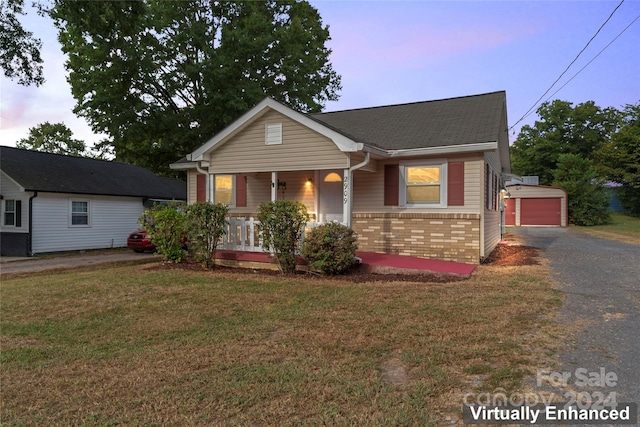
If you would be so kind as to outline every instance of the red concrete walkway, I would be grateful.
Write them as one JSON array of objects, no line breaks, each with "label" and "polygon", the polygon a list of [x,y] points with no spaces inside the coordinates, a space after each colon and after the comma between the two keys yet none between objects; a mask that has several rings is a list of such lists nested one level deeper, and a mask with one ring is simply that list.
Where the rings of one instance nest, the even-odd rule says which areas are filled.
[{"label": "red concrete walkway", "polygon": [[[357,251],[356,256],[363,260],[359,268],[363,271],[379,273],[414,273],[418,272],[448,274],[467,275],[471,274],[477,265],[463,263],[398,255],[369,252],[363,252]],[[215,253],[217,259],[233,262],[238,262],[239,265],[250,263],[273,263],[268,253],[260,252],[249,252],[226,250],[220,250]],[[298,265],[305,265],[306,263],[302,258],[298,258]]]}]

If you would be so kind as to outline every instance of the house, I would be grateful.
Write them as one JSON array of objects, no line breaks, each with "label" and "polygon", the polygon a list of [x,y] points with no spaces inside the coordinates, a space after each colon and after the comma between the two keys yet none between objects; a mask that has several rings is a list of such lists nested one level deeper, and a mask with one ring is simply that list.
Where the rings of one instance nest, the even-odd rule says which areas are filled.
[{"label": "house", "polygon": [[147,205],[152,204],[154,200],[186,200],[186,186],[184,182],[160,177],[145,169],[130,164],[46,153],[0,146],[0,197],[1,201],[0,242],[2,256],[27,256],[39,253],[119,247],[125,246],[128,235],[139,228],[138,219]]},{"label": "house", "polygon": [[[253,219],[260,202],[281,199],[295,199],[305,204],[315,222],[340,221],[357,231],[359,250],[476,263],[487,256],[499,241],[502,222],[501,202],[502,176],[510,172],[505,91],[478,95],[415,103],[314,114],[302,114],[269,98],[262,101],[186,157],[171,165],[173,169],[187,171],[188,203],[204,200],[227,203],[233,218]],[[254,233],[237,233],[242,243]]]}]

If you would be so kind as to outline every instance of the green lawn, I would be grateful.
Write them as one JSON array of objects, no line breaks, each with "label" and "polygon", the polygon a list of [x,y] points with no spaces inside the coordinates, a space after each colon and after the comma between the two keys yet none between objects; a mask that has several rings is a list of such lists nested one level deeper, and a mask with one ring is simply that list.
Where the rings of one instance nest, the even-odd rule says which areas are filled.
[{"label": "green lawn", "polygon": [[618,213],[611,213],[611,222],[608,224],[598,226],[586,227],[575,227],[574,230],[586,233],[598,237],[630,243],[640,244],[640,218]]},{"label": "green lawn", "polygon": [[[544,266],[510,267],[480,266],[470,280],[442,284],[397,282],[362,283],[306,277],[288,278],[257,274],[168,270],[146,265],[72,271],[4,278],[0,290],[1,314],[1,408],[3,426],[48,425],[116,426],[215,425],[421,425],[441,425],[446,416],[459,416],[463,393],[475,390],[520,390],[520,378],[533,372],[554,349],[548,333],[554,326],[545,316],[561,304],[561,295],[555,291]],[[471,380],[483,380],[472,387]]]}]

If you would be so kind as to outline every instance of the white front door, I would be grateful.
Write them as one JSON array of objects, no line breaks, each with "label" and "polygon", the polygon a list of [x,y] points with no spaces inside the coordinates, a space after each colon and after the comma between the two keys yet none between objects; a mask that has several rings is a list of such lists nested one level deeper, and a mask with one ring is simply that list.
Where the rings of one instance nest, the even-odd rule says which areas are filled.
[{"label": "white front door", "polygon": [[333,171],[320,171],[319,178],[319,191],[318,204],[319,222],[328,222],[335,221],[343,223],[343,170],[335,170]]}]

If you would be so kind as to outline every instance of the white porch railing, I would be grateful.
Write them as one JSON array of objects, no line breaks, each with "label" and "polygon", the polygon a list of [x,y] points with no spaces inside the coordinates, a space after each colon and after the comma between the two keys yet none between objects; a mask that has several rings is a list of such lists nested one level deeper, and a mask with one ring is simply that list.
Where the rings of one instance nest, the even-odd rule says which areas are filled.
[{"label": "white porch railing", "polygon": [[[243,218],[229,218],[226,234],[222,238],[220,245],[217,247],[220,249],[256,252],[263,252],[262,241],[258,228],[260,222],[252,217],[247,219]],[[306,224],[307,229],[315,227],[318,223],[313,221]],[[301,248],[304,241],[304,232],[299,243]]]}]

